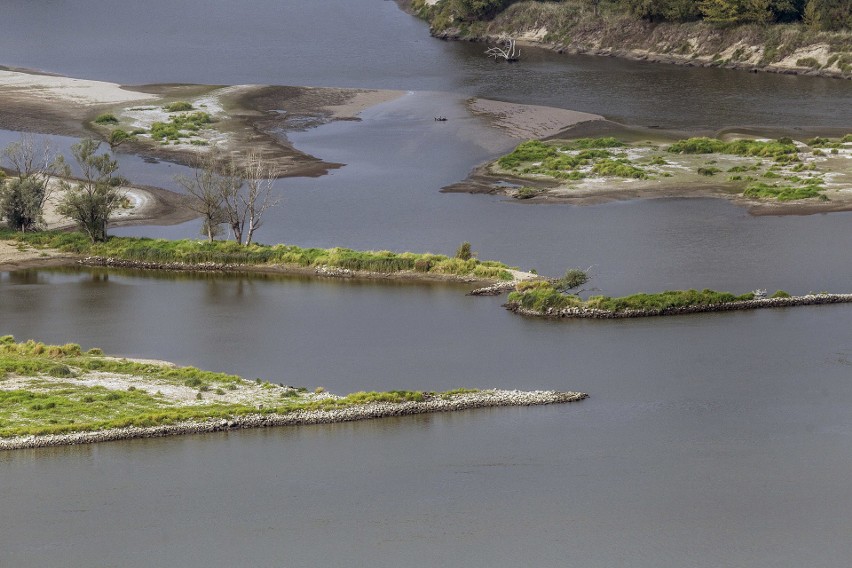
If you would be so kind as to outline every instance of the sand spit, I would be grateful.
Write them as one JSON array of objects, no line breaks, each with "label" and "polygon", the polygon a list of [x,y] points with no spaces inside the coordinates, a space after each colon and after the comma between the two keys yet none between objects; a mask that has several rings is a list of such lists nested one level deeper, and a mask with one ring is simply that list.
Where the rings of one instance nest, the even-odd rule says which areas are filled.
[{"label": "sand spit", "polygon": [[583,307],[570,307],[558,310],[548,309],[545,313],[523,308],[515,304],[507,304],[506,308],[515,313],[526,316],[552,318],[577,319],[619,319],[647,317],[685,315],[699,313],[751,310],[769,308],[789,307],[847,303],[852,303],[852,294],[824,294],[812,294],[782,298],[761,298],[717,304],[678,307],[659,310],[626,310],[617,312]]},{"label": "sand spit", "polygon": [[429,413],[512,406],[528,406],[574,402],[587,398],[588,394],[576,392],[497,390],[486,390],[477,392],[452,395],[445,398],[439,396],[427,397],[423,402],[375,403],[347,407],[343,409],[298,411],[286,414],[256,414],[237,416],[230,419],[219,419],[146,427],[127,427],[100,431],[38,436],[25,436],[0,440],[0,450],[8,450],[68,445],[86,444],[105,441],[149,438],[265,427],[325,424]]},{"label": "sand spit", "polygon": [[474,98],[467,101],[468,109],[476,115],[482,116],[491,121],[494,126],[503,129],[511,136],[518,139],[545,138],[554,136],[581,123],[604,120],[602,116],[588,113],[552,107],[533,105],[518,104],[479,98]]},{"label": "sand spit", "polygon": [[[216,149],[226,159],[242,159],[249,149],[260,153],[273,165],[279,177],[322,175],[342,164],[327,163],[295,149],[286,137],[287,131],[302,130],[336,120],[359,120],[357,114],[371,106],[391,100],[404,93],[397,91],[252,85],[219,86],[211,85],[143,85],[127,87],[112,83],[57,76],[26,70],[0,67],[0,129],[82,137],[95,135],[106,141],[115,129],[136,133],[121,143],[121,149],[146,157],[192,165],[199,156]],[[150,129],[155,122],[168,123],[178,113],[167,113],[163,106],[176,101],[190,102],[193,112],[206,112],[213,121],[198,131],[175,140],[154,140]],[[112,114],[118,122],[95,123],[100,114]]]}]

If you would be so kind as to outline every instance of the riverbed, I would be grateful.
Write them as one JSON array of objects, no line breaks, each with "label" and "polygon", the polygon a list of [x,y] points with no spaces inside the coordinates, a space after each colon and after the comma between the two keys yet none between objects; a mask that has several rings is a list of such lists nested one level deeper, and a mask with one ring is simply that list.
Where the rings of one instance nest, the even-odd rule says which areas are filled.
[{"label": "riverbed", "polygon": [[[499,308],[503,298],[470,298],[459,285],[345,282],[276,277],[163,275],[85,269],[20,271],[0,274],[1,332],[53,342],[76,342],[122,355],[158,358],[290,384],[322,385],[338,393],[356,390],[486,388],[581,390],[592,396],[577,406],[486,410],[350,424],[216,434],[0,453],[0,566],[276,566],[280,565],[447,566],[839,566],[852,554],[851,422],[852,308],[844,305],[624,321],[547,322],[519,318]],[[849,214],[756,218],[731,203],[710,199],[651,200],[584,207],[523,205],[493,196],[440,194],[438,190],[515,144],[496,131],[486,144],[471,144],[468,129],[490,127],[473,119],[435,123],[433,114],[453,115],[471,95],[590,112],[630,124],[694,130],[744,126],[852,126],[849,81],[684,68],[530,51],[521,65],[501,66],[483,56],[483,45],[440,42],[390,1],[353,0],[294,5],[262,0],[243,6],[156,2],[104,10],[92,0],[76,0],[45,11],[27,3],[4,3],[3,63],[120,83],[296,84],[405,90],[411,94],[361,113],[361,121],[330,124],[289,137],[299,150],[346,166],[322,178],[282,180],[283,201],[262,229],[261,241],[450,253],[467,239],[482,256],[556,275],[569,266],[592,267],[593,285],[609,295],[695,286],[743,292],[759,287],[799,293],[849,290],[851,258]],[[179,166],[121,155],[121,171],[135,182],[170,188]],[[123,229],[115,232],[164,236],[195,236],[197,223]]]}]

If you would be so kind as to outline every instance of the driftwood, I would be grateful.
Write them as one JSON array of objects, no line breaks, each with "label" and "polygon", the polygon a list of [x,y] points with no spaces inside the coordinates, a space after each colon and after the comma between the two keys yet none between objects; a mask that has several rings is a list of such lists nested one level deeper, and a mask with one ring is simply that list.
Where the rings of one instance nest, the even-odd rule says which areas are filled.
[{"label": "driftwood", "polygon": [[495,58],[495,60],[499,59],[503,59],[508,62],[515,62],[519,60],[520,54],[520,50],[516,50],[515,44],[515,40],[511,39],[504,40],[503,46],[495,46],[488,49],[485,53],[489,56]]}]

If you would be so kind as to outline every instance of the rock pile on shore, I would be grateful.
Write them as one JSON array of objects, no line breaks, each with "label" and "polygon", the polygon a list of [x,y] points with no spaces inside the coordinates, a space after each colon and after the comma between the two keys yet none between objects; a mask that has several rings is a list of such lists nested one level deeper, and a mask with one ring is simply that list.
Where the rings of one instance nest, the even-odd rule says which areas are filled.
[{"label": "rock pile on shore", "polygon": [[265,427],[336,423],[387,417],[494,407],[540,405],[573,402],[587,398],[588,394],[576,392],[497,390],[485,390],[442,397],[437,395],[427,396],[425,400],[395,403],[379,402],[328,410],[300,410],[285,414],[253,414],[237,416],[227,419],[215,419],[146,427],[128,427],[89,432],[78,432],[39,436],[25,436],[0,440],[0,451],[5,450],[94,443],[105,441],[161,437],[178,435]]},{"label": "rock pile on shore", "polygon": [[508,291],[514,290],[518,282],[513,280],[499,283],[485,287],[478,288],[470,291],[465,295],[472,296],[496,296]]}]

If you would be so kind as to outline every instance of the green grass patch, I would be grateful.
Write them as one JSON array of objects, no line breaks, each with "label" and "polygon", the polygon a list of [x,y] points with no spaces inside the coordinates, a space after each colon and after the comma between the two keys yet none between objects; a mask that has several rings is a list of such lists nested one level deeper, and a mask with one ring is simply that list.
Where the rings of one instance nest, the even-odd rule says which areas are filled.
[{"label": "green grass patch", "polygon": [[465,260],[438,254],[382,251],[359,251],[339,247],[330,249],[306,248],[283,244],[273,245],[254,244],[246,247],[232,241],[216,241],[174,240],[120,237],[111,237],[106,242],[92,243],[84,234],[57,232],[21,233],[5,229],[0,231],[0,238],[22,242],[37,248],[50,248],[81,255],[107,257],[137,262],[198,264],[209,263],[252,266],[263,265],[294,265],[302,267],[333,267],[359,271],[389,273],[415,271],[432,274],[482,278],[486,280],[512,280],[508,265],[498,262],[473,258]]},{"label": "green grass patch", "polygon": [[763,157],[787,159],[797,154],[797,148],[791,139],[781,139],[773,141],[737,140],[730,142],[725,142],[717,139],[704,137],[695,137],[678,141],[669,146],[668,152],[680,154],[728,154],[749,157]]},{"label": "green grass patch", "polygon": [[620,177],[636,179],[645,179],[648,177],[645,171],[625,161],[619,160],[605,159],[596,163],[592,168],[592,172],[603,177]]},{"label": "green grass patch", "polygon": [[751,184],[743,191],[743,195],[747,197],[770,199],[775,199],[779,201],[789,201],[793,200],[814,198],[827,199],[827,197],[820,192],[824,189],[817,183],[800,186],[793,186],[755,182]]},{"label": "green grass patch", "polygon": [[104,113],[106,114],[101,114],[96,117],[94,121],[97,124],[105,124],[103,125],[112,124],[116,124],[119,122],[116,116],[110,113]]},{"label": "green grass patch", "polygon": [[177,101],[166,105],[162,108],[169,113],[177,112],[190,111],[194,108],[192,104],[188,102],[184,101]]},{"label": "green grass patch", "polygon": [[516,305],[540,313],[546,313],[550,310],[556,311],[569,307],[574,307],[603,310],[615,313],[633,310],[656,312],[674,308],[714,305],[754,299],[754,295],[750,293],[739,295],[706,289],[701,291],[694,290],[668,291],[650,294],[641,293],[622,297],[594,296],[584,301],[575,295],[559,293],[550,282],[536,282],[527,285],[519,286],[517,290],[509,294],[508,301],[510,305]]},{"label": "green grass patch", "polygon": [[[232,417],[252,413],[285,413],[303,410],[329,410],[374,403],[420,402],[432,397],[447,399],[460,394],[478,392],[472,389],[456,389],[442,393],[425,393],[418,391],[358,392],[342,397],[316,398],[306,393],[306,389],[280,389],[281,395],[264,399],[263,410],[252,400],[237,403],[205,400],[201,393],[214,391],[216,396],[252,384],[239,377],[187,367],[181,368],[138,363],[82,352],[76,344],[58,346],[32,341],[17,343],[11,335],[0,338],[0,386],[11,374],[17,379],[16,388],[0,389],[0,437],[53,434],[98,430],[131,426],[146,427],[185,421]],[[67,367],[76,375],[91,370],[109,371],[111,375],[129,377],[151,384],[151,389],[134,386],[118,389],[87,385],[72,378],[55,378],[46,373],[56,365]],[[181,402],[162,396],[159,391],[151,395],[163,381],[198,389],[196,400]],[[278,395],[278,387],[261,380],[261,392],[275,391],[266,396]]]},{"label": "green grass patch", "polygon": [[195,134],[203,127],[212,122],[210,115],[201,111],[181,114],[170,117],[169,122],[154,122],[151,127],[150,134],[153,139],[164,142],[173,141],[178,141],[183,138],[187,138]]}]

